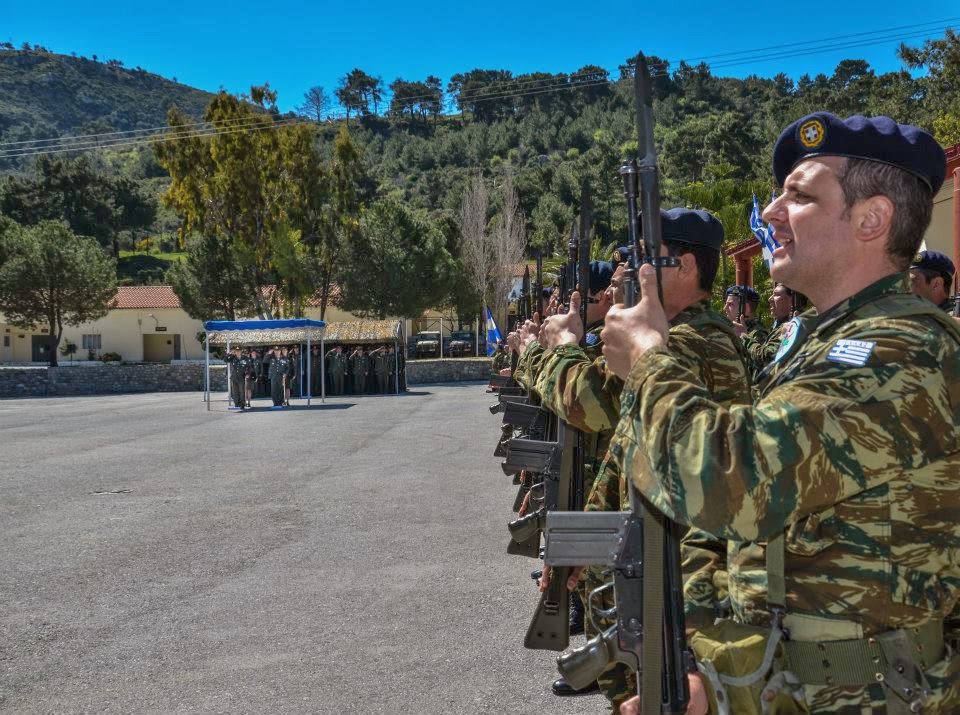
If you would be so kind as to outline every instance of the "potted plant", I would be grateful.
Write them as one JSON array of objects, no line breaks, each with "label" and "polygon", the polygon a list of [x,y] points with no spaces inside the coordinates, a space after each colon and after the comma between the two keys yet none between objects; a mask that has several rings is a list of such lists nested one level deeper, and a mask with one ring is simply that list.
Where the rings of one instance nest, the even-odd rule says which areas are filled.
[{"label": "potted plant", "polygon": [[73,343],[68,340],[64,342],[60,349],[61,354],[66,357],[70,358],[71,362],[73,362],[73,357],[77,351],[77,345]]}]

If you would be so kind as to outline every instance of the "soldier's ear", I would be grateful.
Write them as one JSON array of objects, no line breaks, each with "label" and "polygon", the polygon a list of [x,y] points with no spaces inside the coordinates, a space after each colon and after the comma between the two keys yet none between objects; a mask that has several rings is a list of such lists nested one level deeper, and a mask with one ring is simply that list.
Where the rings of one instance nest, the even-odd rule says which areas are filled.
[{"label": "soldier's ear", "polygon": [[884,239],[889,235],[895,210],[892,202],[887,196],[877,195],[872,197],[859,201],[851,208],[851,225],[854,231],[854,237],[860,241],[871,241],[879,239]]}]

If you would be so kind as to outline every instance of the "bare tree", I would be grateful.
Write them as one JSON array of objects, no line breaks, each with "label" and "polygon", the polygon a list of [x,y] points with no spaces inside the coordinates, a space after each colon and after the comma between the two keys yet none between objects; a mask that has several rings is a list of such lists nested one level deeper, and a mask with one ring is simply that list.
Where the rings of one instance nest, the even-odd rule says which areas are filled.
[{"label": "bare tree", "polygon": [[320,123],[328,113],[331,103],[331,99],[322,86],[314,86],[304,93],[304,103],[296,109],[301,115],[309,117]]},{"label": "bare tree", "polygon": [[518,265],[524,260],[526,245],[525,220],[514,184],[512,172],[507,172],[504,177],[503,192],[503,209],[496,222],[492,235],[494,269],[490,277],[493,293],[493,304],[495,312],[499,315],[505,315],[508,305],[509,295],[513,287],[514,276]]},{"label": "bare tree", "polygon": [[495,264],[492,237],[487,229],[487,215],[489,208],[489,197],[482,177],[479,173],[470,183],[461,203],[459,218],[461,234],[461,257],[472,287],[481,298],[485,307],[489,305],[490,289],[490,279]]}]

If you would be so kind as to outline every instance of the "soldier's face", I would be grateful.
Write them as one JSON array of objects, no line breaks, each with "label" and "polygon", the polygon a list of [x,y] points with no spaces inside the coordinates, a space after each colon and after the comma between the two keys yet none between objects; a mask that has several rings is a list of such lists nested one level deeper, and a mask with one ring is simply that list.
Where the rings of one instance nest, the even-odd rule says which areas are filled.
[{"label": "soldier's face", "polygon": [[789,294],[786,288],[782,285],[777,285],[774,289],[770,299],[771,312],[775,318],[782,319],[790,315],[792,306],[792,302]]},{"label": "soldier's face", "polygon": [[774,263],[770,274],[775,280],[785,282],[796,290],[811,296],[821,292],[818,287],[836,283],[841,272],[849,271],[850,245],[854,233],[850,213],[847,208],[838,176],[846,160],[839,157],[819,157],[803,161],[785,179],[782,194],[764,209],[762,218],[775,228],[775,237],[781,246],[773,252]]},{"label": "soldier's face", "polygon": [[725,315],[729,320],[734,321],[738,320],[738,315],[739,305],[738,307],[739,300],[736,296],[728,295],[725,300],[723,311]]}]

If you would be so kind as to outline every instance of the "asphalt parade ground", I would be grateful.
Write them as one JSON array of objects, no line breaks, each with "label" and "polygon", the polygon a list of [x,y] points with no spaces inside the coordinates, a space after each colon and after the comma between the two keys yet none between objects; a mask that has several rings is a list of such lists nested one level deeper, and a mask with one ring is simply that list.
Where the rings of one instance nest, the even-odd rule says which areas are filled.
[{"label": "asphalt parade ground", "polygon": [[416,386],[408,395],[329,399],[326,405],[270,411],[267,400],[248,413],[228,412],[221,393],[207,413],[200,392],[0,401],[0,712],[59,712],[566,713],[603,713],[602,695],[560,699],[549,693],[556,654],[523,650],[522,639],[538,597],[529,575],[537,562],[505,554],[514,490],[492,455],[500,420],[487,412],[494,399],[475,384]]}]

